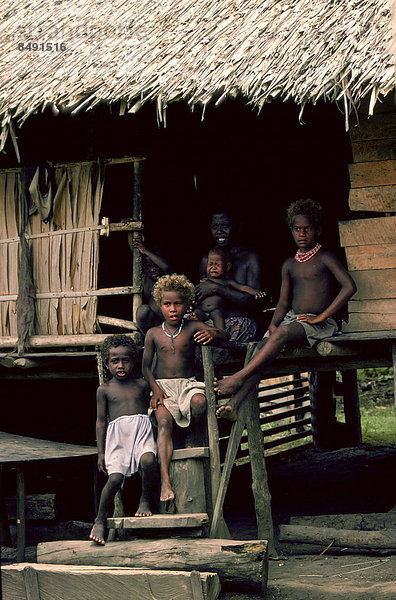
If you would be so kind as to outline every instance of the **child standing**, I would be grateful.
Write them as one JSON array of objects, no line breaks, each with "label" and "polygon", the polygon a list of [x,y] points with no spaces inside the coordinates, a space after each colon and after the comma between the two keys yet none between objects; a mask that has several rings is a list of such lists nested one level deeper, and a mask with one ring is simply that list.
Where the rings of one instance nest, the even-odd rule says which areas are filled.
[{"label": "child standing", "polygon": [[[157,443],[161,477],[161,486],[160,501],[172,500],[175,495],[171,485],[169,469],[173,450],[172,433],[174,420],[181,427],[189,427],[191,419],[199,420],[206,408],[205,385],[194,378],[194,355],[195,343],[208,344],[215,338],[228,339],[228,335],[222,331],[195,320],[185,320],[184,316],[194,299],[194,285],[183,275],[172,274],[161,277],[154,286],[153,293],[154,300],[160,307],[164,320],[162,324],[151,328],[146,335],[142,365],[143,375],[150,386],[152,393],[150,406],[154,413],[158,429]],[[151,371],[155,354],[156,356],[155,376]]]},{"label": "child standing", "polygon": [[[333,316],[344,307],[349,299],[356,291],[355,283],[336,257],[330,252],[322,248],[318,241],[321,230],[321,205],[310,199],[296,201],[289,206],[287,213],[287,221],[298,249],[295,256],[286,260],[282,268],[282,280],[279,300],[265,337],[266,343],[243,369],[228,378],[215,382],[215,390],[222,394],[235,394],[227,404],[219,407],[216,415],[232,420],[236,420],[238,407],[251,388],[259,379],[258,371],[276,358],[283,346],[291,344],[302,347],[311,347],[319,340],[334,335],[338,328]],[[334,288],[338,283],[338,291]]]},{"label": "child standing", "polygon": [[147,412],[149,397],[149,388],[145,379],[133,377],[132,373],[139,351],[132,339],[125,335],[111,335],[104,340],[101,350],[103,363],[111,375],[111,379],[98,387],[97,394],[97,411],[96,430],[98,454],[98,469],[108,475],[108,480],[102,491],[97,516],[89,537],[98,544],[105,545],[106,521],[111,504],[125,477],[128,477],[139,470],[142,478],[142,492],[138,509],[135,516],[148,516],[152,514],[149,501],[155,475],[155,459],[156,451],[152,428]]}]

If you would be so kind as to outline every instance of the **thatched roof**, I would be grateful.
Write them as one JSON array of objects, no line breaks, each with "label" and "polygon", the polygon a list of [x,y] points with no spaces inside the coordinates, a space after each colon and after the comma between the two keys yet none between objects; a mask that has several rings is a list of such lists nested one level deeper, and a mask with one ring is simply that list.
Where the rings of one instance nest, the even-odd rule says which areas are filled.
[{"label": "thatched roof", "polygon": [[[69,0],[3,0],[1,6],[3,20],[0,26],[0,39],[4,41],[0,69],[0,112],[5,128],[13,117],[20,123],[33,113],[51,104],[55,110],[86,111],[102,101],[120,104],[121,111],[136,111],[145,101],[154,100],[157,104],[159,118],[169,102],[182,99],[193,105],[199,103],[205,106],[210,101],[241,94],[257,108],[274,99],[291,100],[301,105],[321,99],[357,104],[362,97],[372,94],[372,103],[395,86],[395,68],[390,49],[391,35],[391,3],[387,0],[193,0]],[[34,42],[40,45],[38,50],[18,50],[18,42]],[[65,52],[55,50],[54,43],[67,45]],[[41,43],[53,43],[52,50],[41,50]]]}]

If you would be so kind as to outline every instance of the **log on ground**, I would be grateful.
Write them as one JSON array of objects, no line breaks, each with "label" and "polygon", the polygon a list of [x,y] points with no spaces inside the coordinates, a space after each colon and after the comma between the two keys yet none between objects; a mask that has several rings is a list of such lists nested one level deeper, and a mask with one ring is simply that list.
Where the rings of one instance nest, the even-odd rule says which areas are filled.
[{"label": "log on ground", "polygon": [[379,530],[389,528],[396,529],[396,512],[389,512],[385,513],[342,514],[322,515],[304,516],[295,516],[290,518],[291,525],[304,525],[320,527],[330,527],[338,529],[369,530]]},{"label": "log on ground", "polygon": [[389,529],[378,531],[363,531],[299,525],[279,525],[279,540],[283,542],[289,542],[315,544],[325,546],[331,544],[337,547],[352,548],[372,550],[376,549],[383,550],[396,551],[396,530]]},{"label": "log on ground", "polygon": [[107,567],[97,567],[57,565],[45,565],[25,563],[20,563],[2,567],[2,600],[48,600],[56,598],[86,600],[95,600],[102,598],[109,600],[119,600],[123,598],[130,600],[203,600],[216,600],[220,591],[220,583],[217,575],[212,573],[161,571]]},{"label": "log on ground", "polygon": [[218,573],[222,585],[233,587],[232,590],[247,590],[260,593],[266,589],[268,570],[268,545],[266,540],[245,541],[218,539],[193,539],[169,538],[158,540],[143,539],[113,542],[101,547],[88,541],[64,541],[39,543],[37,549],[37,562],[51,564],[111,566],[120,566],[134,568],[189,571],[194,570]]}]

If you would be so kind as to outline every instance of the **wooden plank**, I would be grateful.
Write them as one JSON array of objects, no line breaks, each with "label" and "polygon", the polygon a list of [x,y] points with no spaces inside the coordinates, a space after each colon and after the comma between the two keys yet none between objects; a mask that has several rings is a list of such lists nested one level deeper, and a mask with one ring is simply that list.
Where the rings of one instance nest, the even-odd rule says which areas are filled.
[{"label": "wooden plank", "polygon": [[[13,564],[2,567],[2,582],[3,600],[48,600],[56,598],[86,600],[97,600],[102,597],[108,600],[119,600],[124,598],[130,600],[217,600],[221,587],[217,573],[194,571],[190,572],[166,570],[151,570],[110,567],[49,565],[22,563],[18,565]],[[28,596],[26,582],[28,576],[30,581],[33,575],[35,579],[34,587],[29,583],[30,591]]]},{"label": "wooden plank", "polygon": [[396,268],[396,244],[376,244],[371,245],[352,246],[345,248],[348,270],[353,271],[358,270],[383,269],[391,269]]},{"label": "wooden plank", "polygon": [[16,435],[4,432],[0,432],[0,463],[11,463],[28,462],[38,460],[47,460],[85,456],[95,456],[97,452],[96,448],[88,446],[83,446],[72,444],[62,443]]},{"label": "wooden plank", "polygon": [[16,467],[17,500],[17,505],[16,509],[17,515],[17,561],[22,562],[25,558],[25,485],[24,466],[19,463]]},{"label": "wooden plank", "polygon": [[41,563],[65,565],[70,564],[76,565],[119,566],[144,569],[179,570],[186,571],[197,570],[207,572],[213,571],[217,573],[222,584],[232,586],[232,592],[240,591],[258,593],[265,593],[268,573],[268,546],[266,540],[248,540],[250,541],[200,538],[196,539],[169,538],[160,540],[138,539],[108,543],[104,546],[99,546],[87,541],[67,541],[39,543],[37,547],[37,561]]},{"label": "wooden plank", "polygon": [[376,186],[396,184],[396,160],[387,160],[381,161],[355,163],[349,165],[349,171],[350,183],[352,188],[358,188],[370,186]]},{"label": "wooden plank", "polygon": [[386,314],[396,314],[396,299],[364,300],[357,300],[351,299],[348,304],[348,311],[351,313],[363,313]]},{"label": "wooden plank", "polygon": [[183,460],[191,458],[209,458],[210,454],[209,447],[191,447],[173,450],[172,461],[179,460]]},{"label": "wooden plank", "polygon": [[[109,296],[139,293],[139,289],[131,286],[120,286],[122,287],[107,288],[79,291],[72,290],[68,291],[48,292],[38,292],[35,297],[38,299],[59,298],[75,298],[86,297]],[[4,301],[6,302],[17,299],[17,294],[0,295],[0,302]]]},{"label": "wooden plank", "polygon": [[124,517],[108,518],[107,523],[109,528],[139,529],[143,528],[147,529],[168,528],[199,528],[209,523],[209,519],[207,513],[191,513],[189,514],[158,514],[147,517]]},{"label": "wooden plank", "polygon": [[364,245],[394,244],[396,241],[396,216],[391,216],[387,217],[382,217],[344,221],[339,221],[340,244],[344,247]]},{"label": "wooden plank", "polygon": [[362,313],[349,313],[349,322],[345,325],[344,329],[346,332],[361,331],[370,331],[387,330],[392,327],[396,328],[396,313],[390,314]]},{"label": "wooden plank", "polygon": [[386,139],[358,141],[351,144],[354,163],[373,161],[378,161],[392,159],[396,159],[396,139],[392,138],[393,139]]},{"label": "wooden plank", "polygon": [[396,185],[388,185],[386,186],[380,186],[366,187],[351,189],[349,193],[349,206],[351,210],[358,211],[394,212],[396,209]]},{"label": "wooden plank", "polygon": [[[358,300],[365,299],[377,299],[396,298],[396,286],[395,269],[377,269],[379,270],[363,271],[352,271],[351,275],[355,282],[357,287],[357,291],[354,296],[354,299]],[[393,329],[391,327],[387,329]]]},{"label": "wooden plank", "polygon": [[364,140],[383,139],[396,137],[396,112],[392,112],[387,114],[380,114],[374,115],[369,118],[361,118],[358,126],[351,128],[349,132],[350,136],[352,142]]}]

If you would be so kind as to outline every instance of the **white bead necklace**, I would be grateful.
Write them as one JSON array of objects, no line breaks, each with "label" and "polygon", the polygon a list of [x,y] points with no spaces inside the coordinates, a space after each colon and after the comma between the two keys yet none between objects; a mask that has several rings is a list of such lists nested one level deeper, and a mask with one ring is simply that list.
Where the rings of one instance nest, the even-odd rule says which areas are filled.
[{"label": "white bead necklace", "polygon": [[171,353],[175,353],[174,339],[180,334],[184,324],[184,318],[183,318],[179,327],[177,331],[174,333],[169,332],[166,327],[165,322],[165,320],[162,324],[162,328],[166,336],[170,338],[171,340]]}]

